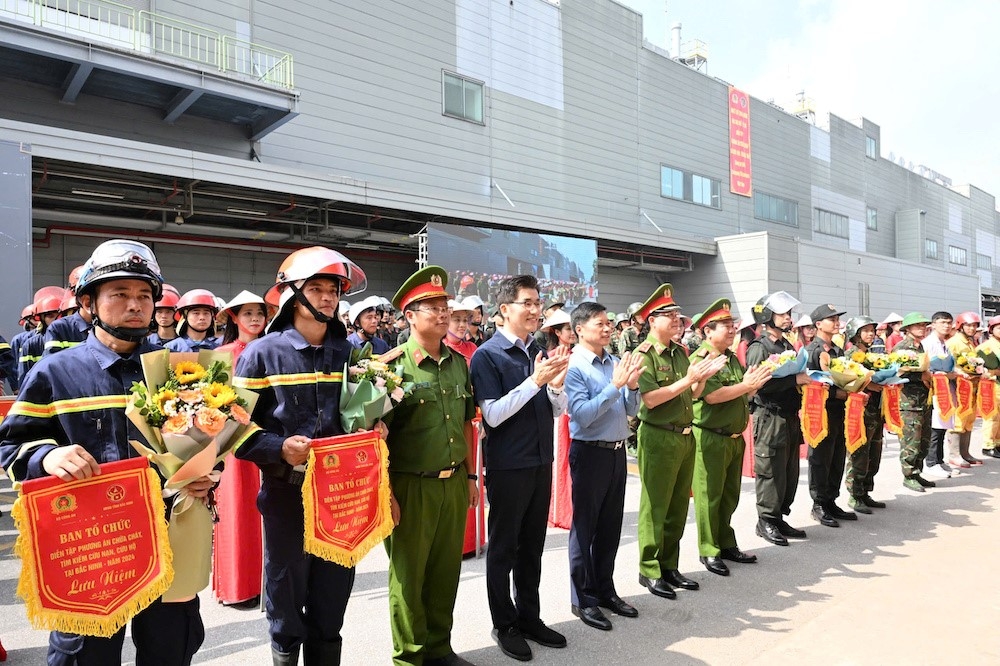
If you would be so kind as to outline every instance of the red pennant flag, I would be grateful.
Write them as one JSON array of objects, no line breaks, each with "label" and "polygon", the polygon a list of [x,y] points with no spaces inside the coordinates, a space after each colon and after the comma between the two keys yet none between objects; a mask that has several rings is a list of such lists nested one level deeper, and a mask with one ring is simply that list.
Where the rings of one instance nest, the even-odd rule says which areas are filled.
[{"label": "red pennant flag", "polygon": [[827,399],[829,388],[827,384],[819,382],[811,382],[802,387],[802,394],[801,423],[804,441],[811,447],[815,448],[828,434],[828,420],[825,403]]},{"label": "red pennant flag", "polygon": [[941,420],[948,420],[955,412],[955,405],[950,390],[949,380],[946,374],[932,374],[933,388],[933,399],[939,411]]},{"label": "red pennant flag", "polygon": [[882,394],[882,411],[886,427],[898,436],[902,434],[901,399],[901,388],[899,384],[884,386]]},{"label": "red pennant flag", "polygon": [[997,384],[995,381],[983,379],[979,382],[978,395],[978,401],[979,415],[984,419],[990,419],[996,417],[997,413],[997,409],[996,388]]},{"label": "red pennant flag", "polygon": [[864,410],[867,396],[861,393],[848,393],[845,412],[845,442],[848,453],[853,453],[861,446],[868,442],[864,420]]}]

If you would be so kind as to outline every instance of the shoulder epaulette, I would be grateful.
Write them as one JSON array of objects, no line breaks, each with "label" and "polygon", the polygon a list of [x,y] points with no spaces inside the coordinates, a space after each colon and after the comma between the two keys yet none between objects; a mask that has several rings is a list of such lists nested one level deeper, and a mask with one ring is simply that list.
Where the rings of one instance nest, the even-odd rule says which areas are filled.
[{"label": "shoulder epaulette", "polygon": [[405,352],[404,345],[400,345],[374,358],[384,363],[388,363],[396,359]]},{"label": "shoulder epaulette", "polygon": [[652,343],[648,340],[643,342],[636,347],[636,351],[641,353],[645,353],[652,348]]}]

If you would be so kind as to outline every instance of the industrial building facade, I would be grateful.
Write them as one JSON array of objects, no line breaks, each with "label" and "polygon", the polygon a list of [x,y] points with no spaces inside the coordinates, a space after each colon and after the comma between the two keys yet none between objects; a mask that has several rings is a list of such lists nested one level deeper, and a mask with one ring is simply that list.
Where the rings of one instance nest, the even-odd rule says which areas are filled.
[{"label": "industrial building facade", "polygon": [[178,0],[0,0],[0,207],[5,243],[0,248],[8,294],[0,305],[0,331],[8,335],[35,287],[59,283],[103,238],[125,235],[152,245],[168,281],[182,290],[204,286],[227,298],[244,288],[264,291],[284,254],[301,245],[324,244],[344,251],[367,269],[371,292],[389,296],[414,267],[427,222],[502,228],[592,238],[598,242],[600,300],[615,311],[648,294],[660,282],[671,281],[689,313],[727,295],[742,312],[767,290],[788,289],[811,308],[822,301],[877,316],[916,309],[988,310],[1000,294],[996,199],[973,186],[948,187],[882,158],[878,126],[866,120],[856,124],[831,115],[825,128],[750,97],[750,196],[731,193],[730,85],[671,58],[642,38],[642,16],[610,0],[301,0],[292,5],[274,0],[220,0],[209,4]]}]

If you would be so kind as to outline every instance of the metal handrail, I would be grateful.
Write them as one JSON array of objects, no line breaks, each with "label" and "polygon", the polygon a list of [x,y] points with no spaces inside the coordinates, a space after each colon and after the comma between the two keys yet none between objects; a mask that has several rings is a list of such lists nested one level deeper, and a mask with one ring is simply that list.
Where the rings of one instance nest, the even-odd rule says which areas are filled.
[{"label": "metal handrail", "polygon": [[293,63],[291,54],[227,35],[222,38],[222,56],[220,60],[222,71],[235,72],[259,81],[287,88],[293,88]]},{"label": "metal handrail", "polygon": [[138,11],[131,7],[109,0],[0,0],[0,19],[10,17],[49,29],[54,29],[72,36],[82,37],[154,55],[182,59],[229,74],[236,74],[257,82],[289,89],[293,88],[293,58],[291,54],[230,36],[181,20],[144,10]]}]

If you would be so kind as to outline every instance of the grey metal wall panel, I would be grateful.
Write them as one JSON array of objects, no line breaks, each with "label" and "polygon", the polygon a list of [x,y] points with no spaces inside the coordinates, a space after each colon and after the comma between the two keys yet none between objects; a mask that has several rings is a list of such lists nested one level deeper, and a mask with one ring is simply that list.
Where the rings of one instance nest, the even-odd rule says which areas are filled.
[{"label": "grey metal wall panel", "polygon": [[644,302],[660,283],[656,277],[648,272],[623,270],[601,266],[598,270],[598,301],[607,307],[609,311],[616,313],[624,312],[629,304],[637,301]]},{"label": "grey metal wall panel", "polygon": [[[3,278],[3,297],[0,301],[0,332],[8,341],[19,331],[17,324],[22,308],[31,301],[35,288],[30,280],[32,261],[31,210],[31,145],[0,140],[0,233],[0,265],[4,265]],[[64,285],[65,276],[55,284]]]}]

